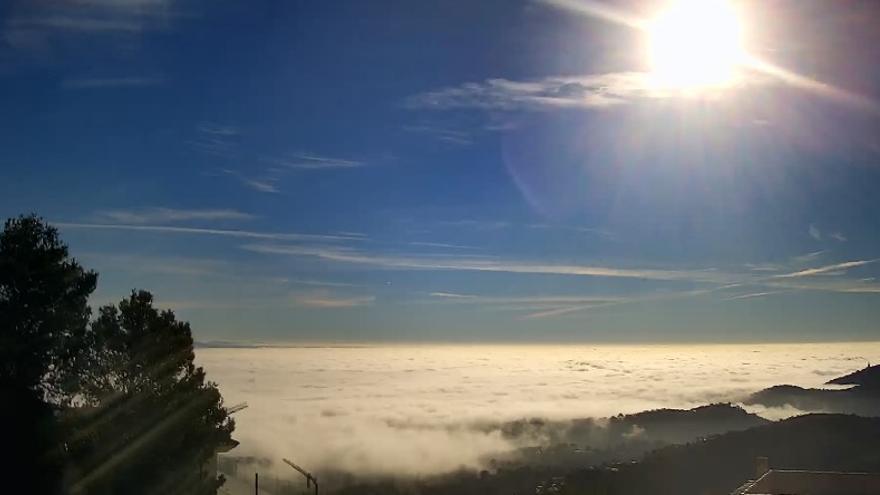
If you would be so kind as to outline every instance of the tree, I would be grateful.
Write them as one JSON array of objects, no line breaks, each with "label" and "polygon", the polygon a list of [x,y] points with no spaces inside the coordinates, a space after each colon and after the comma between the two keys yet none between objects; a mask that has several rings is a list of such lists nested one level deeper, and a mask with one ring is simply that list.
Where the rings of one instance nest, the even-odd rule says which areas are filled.
[{"label": "tree", "polygon": [[7,220],[0,236],[0,384],[6,387],[32,391],[40,397],[61,394],[69,377],[65,371],[79,351],[91,314],[86,301],[96,287],[97,273],[83,269],[69,254],[67,246],[60,240],[56,229],[46,224],[38,217],[31,215]]},{"label": "tree", "polygon": [[80,394],[86,406],[75,411],[68,417],[73,430],[70,445],[77,469],[73,490],[95,493],[215,493],[223,480],[201,468],[223,447],[235,443],[230,437],[235,425],[223,405],[222,398],[215,384],[206,381],[203,369],[194,365],[193,341],[189,324],[177,320],[173,312],[155,310],[150,292],[138,291],[118,304],[102,307],[97,318],[91,326],[89,368],[82,375]]},{"label": "tree", "polygon": [[78,355],[90,316],[87,300],[96,287],[97,274],[84,270],[68,253],[67,246],[61,242],[57,230],[47,225],[38,217],[31,215],[8,220],[0,237],[0,394],[3,398],[0,419],[5,428],[2,463],[5,470],[26,481],[30,490],[35,493],[54,493],[60,491],[64,451],[54,407],[48,402],[53,397],[61,397],[65,389],[69,389],[74,356]]}]

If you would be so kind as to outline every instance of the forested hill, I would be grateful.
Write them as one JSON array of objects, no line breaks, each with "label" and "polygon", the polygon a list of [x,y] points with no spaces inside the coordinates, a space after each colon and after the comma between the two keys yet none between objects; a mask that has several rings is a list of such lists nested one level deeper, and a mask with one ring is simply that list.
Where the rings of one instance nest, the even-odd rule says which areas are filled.
[{"label": "forested hill", "polygon": [[855,385],[862,388],[870,388],[875,390],[880,389],[880,365],[869,366],[865,368],[841,377],[836,378],[827,382],[826,384],[833,385]]},{"label": "forested hill", "polygon": [[754,475],[755,457],[768,455],[772,467],[780,468],[874,472],[880,472],[880,452],[876,447],[880,442],[880,418],[867,418],[849,415],[810,414],[742,431],[728,433],[705,441],[684,445],[665,447],[649,454],[639,463],[625,465],[612,469],[581,470],[567,476],[567,487],[573,493],[642,494],[697,495],[703,493],[728,493]]},{"label": "forested hill", "polygon": [[854,385],[847,389],[827,389],[805,388],[792,385],[779,385],[756,392],[744,400],[745,404],[758,404],[770,407],[781,407],[790,406],[804,412],[828,412],[869,416],[880,416],[880,366],[874,365],[829,381],[826,385]]}]

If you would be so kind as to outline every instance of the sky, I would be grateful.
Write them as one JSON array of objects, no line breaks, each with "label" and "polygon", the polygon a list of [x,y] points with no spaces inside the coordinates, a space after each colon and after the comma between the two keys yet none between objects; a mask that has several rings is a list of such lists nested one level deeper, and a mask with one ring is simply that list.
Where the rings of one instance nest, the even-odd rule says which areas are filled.
[{"label": "sky", "polygon": [[[698,90],[658,85],[653,77],[645,24],[664,5],[647,1],[509,0],[464,1],[10,0],[0,5],[0,216],[37,213],[58,227],[76,259],[101,273],[93,305],[115,302],[135,288],[151,290],[159,303],[191,322],[197,340],[264,342],[329,341],[513,341],[680,342],[873,340],[880,312],[880,170],[877,166],[880,113],[879,6],[869,1],[774,0],[737,2],[750,63],[724,84]],[[696,51],[710,32],[681,43]]]}]

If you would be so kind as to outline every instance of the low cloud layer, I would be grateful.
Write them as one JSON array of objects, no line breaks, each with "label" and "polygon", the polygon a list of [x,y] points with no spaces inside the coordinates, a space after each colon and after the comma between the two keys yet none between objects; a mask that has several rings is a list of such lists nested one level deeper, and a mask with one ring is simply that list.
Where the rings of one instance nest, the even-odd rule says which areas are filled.
[{"label": "low cloud layer", "polygon": [[[537,441],[505,437],[499,430],[485,428],[485,423],[528,418],[559,420],[604,416],[663,407],[687,408],[711,402],[733,401],[767,386],[783,383],[812,386],[880,359],[880,344],[844,344],[664,346],[425,346],[198,349],[197,359],[220,386],[228,405],[247,400],[250,407],[236,415],[237,455],[256,455],[278,461],[285,456],[313,470],[341,470],[363,475],[434,474],[464,467],[480,467],[487,457]],[[787,416],[798,411],[761,410],[769,417]]]}]

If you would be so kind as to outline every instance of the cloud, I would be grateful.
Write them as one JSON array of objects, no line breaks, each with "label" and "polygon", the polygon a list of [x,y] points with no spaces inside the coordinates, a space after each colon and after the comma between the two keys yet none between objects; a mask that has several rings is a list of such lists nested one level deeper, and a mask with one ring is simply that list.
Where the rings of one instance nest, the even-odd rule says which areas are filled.
[{"label": "cloud", "polygon": [[236,127],[231,125],[212,122],[202,122],[197,126],[197,130],[202,133],[205,134],[217,136],[236,136],[240,134],[240,130]]},{"label": "cloud", "polygon": [[[344,471],[358,476],[439,474],[464,467],[483,470],[491,458],[522,446],[547,446],[552,439],[538,435],[525,438],[506,435],[485,426],[532,417],[547,421],[567,421],[589,417],[598,418],[659,408],[688,408],[712,402],[732,401],[771,385],[789,383],[806,387],[820,386],[828,377],[814,374],[818,369],[839,376],[864,366],[864,359],[880,360],[880,343],[839,343],[835,344],[739,345],[540,345],[467,345],[367,346],[342,348],[314,347],[246,349],[196,349],[196,361],[219,386],[227,403],[249,402],[250,407],[236,415],[235,438],[242,443],[230,456],[256,456],[277,461],[296,452],[296,461],[319,473],[325,470]],[[290,469],[278,463],[277,474],[287,474]]]},{"label": "cloud", "polygon": [[[602,108],[646,99],[706,97],[724,88],[711,88],[698,92],[685,92],[663,87],[657,83],[650,73],[631,71],[577,76],[554,76],[536,80],[520,81],[497,78],[434,90],[412,96],[405,101],[408,108],[415,109],[441,110],[464,109],[474,109],[496,111],[534,110],[552,110],[568,108]],[[757,79],[743,77],[735,84],[740,85],[756,83]]]},{"label": "cloud", "polygon": [[295,153],[283,158],[274,159],[273,162],[285,167],[298,170],[346,169],[363,167],[367,163],[360,161],[324,156],[311,153]]},{"label": "cloud", "polygon": [[582,311],[592,308],[607,306],[615,303],[600,303],[596,304],[592,304],[573,306],[563,307],[531,313],[524,316],[525,319],[537,319],[542,318],[555,317]]},{"label": "cloud", "polygon": [[5,14],[6,21],[0,25],[3,36],[11,47],[22,50],[35,49],[41,52],[54,44],[62,45],[73,39],[89,37],[138,37],[150,31],[169,29],[175,20],[185,15],[177,9],[180,1],[164,0],[60,0],[49,2],[26,1],[22,2],[13,2]]},{"label": "cloud", "polygon": [[542,295],[508,296],[499,297],[495,296],[475,295],[444,292],[432,292],[428,294],[433,298],[438,298],[437,303],[481,306],[487,309],[500,310],[527,311],[523,318],[528,319],[534,319],[559,316],[589,309],[650,299],[644,298],[586,295]]},{"label": "cloud", "polygon": [[771,263],[746,263],[744,266],[750,270],[756,272],[774,272],[781,271],[783,268],[779,265]]},{"label": "cloud", "polygon": [[772,277],[777,279],[784,278],[793,278],[806,277],[844,271],[848,269],[863,266],[878,261],[876,260],[859,260],[840,263],[815,268],[807,269],[785,274],[776,275]]},{"label": "cloud", "polygon": [[50,222],[55,226],[65,229],[109,230],[132,231],[148,232],[162,234],[202,235],[281,241],[325,241],[329,242],[350,241],[364,241],[362,237],[339,235],[261,232],[253,231],[182,227],[159,225],[102,224],[90,223]]},{"label": "cloud", "polygon": [[62,82],[61,86],[66,89],[92,89],[115,88],[134,88],[156,86],[164,84],[166,82],[164,78],[160,77],[141,77],[132,76],[128,77],[106,78],[89,78],[67,79]]},{"label": "cloud", "polygon": [[529,224],[525,227],[532,229],[560,230],[581,233],[590,234],[598,236],[608,240],[613,240],[616,236],[611,232],[601,228],[571,226],[554,224]]},{"label": "cloud", "polygon": [[804,263],[812,261],[819,257],[823,255],[828,252],[825,250],[816,251],[812,252],[806,254],[793,257],[792,260],[795,263]]},{"label": "cloud", "polygon": [[841,233],[839,232],[835,232],[831,234],[828,236],[840,242],[845,242],[849,239]]},{"label": "cloud", "polygon": [[138,33],[144,28],[143,24],[134,20],[81,17],[52,16],[46,17],[18,18],[10,20],[7,24],[7,28],[19,30],[52,30],[91,33]]},{"label": "cloud", "polygon": [[445,298],[454,299],[471,299],[478,298],[478,296],[472,295],[462,294],[447,292],[432,292],[428,294],[433,297]]},{"label": "cloud", "polygon": [[203,209],[199,210],[187,209],[157,208],[149,208],[138,210],[105,210],[96,212],[96,217],[104,221],[126,224],[133,224],[137,225],[189,221],[220,221],[229,220],[234,221],[251,220],[256,217],[250,214],[230,209]]},{"label": "cloud", "polygon": [[479,248],[473,246],[469,246],[456,244],[443,243],[433,242],[409,242],[408,244],[413,246],[442,248],[470,250],[479,249]]},{"label": "cloud", "polygon": [[446,226],[470,228],[480,230],[497,230],[511,227],[511,223],[506,221],[479,220],[469,219],[463,219],[461,220],[447,220],[438,222],[439,225]]},{"label": "cloud", "polygon": [[191,147],[197,151],[208,154],[227,158],[235,155],[238,148],[238,139],[241,133],[239,128],[232,125],[206,121],[199,123],[196,127],[196,136],[187,142]]},{"label": "cloud", "polygon": [[808,229],[808,233],[813,239],[818,240],[822,240],[822,234],[821,230],[817,227],[815,225],[811,224]]},{"label": "cloud", "polygon": [[759,292],[744,294],[739,295],[722,299],[728,301],[748,299],[764,297],[770,295],[777,294],[785,291],[766,291],[764,292]]},{"label": "cloud", "polygon": [[632,98],[650,96],[652,92],[646,74],[637,72],[625,72],[575,77],[552,77],[531,81],[515,81],[498,78],[434,90],[410,97],[406,103],[409,108],[446,110],[456,109],[511,110],[534,109],[553,109],[577,107],[603,107],[623,103]]},{"label": "cloud", "polygon": [[637,29],[641,29],[645,26],[646,22],[642,19],[605,2],[599,2],[591,0],[537,0],[541,3],[545,3],[551,6],[611,23],[626,26]]},{"label": "cloud", "polygon": [[471,133],[459,130],[452,129],[424,124],[419,125],[407,125],[402,128],[409,132],[431,136],[440,141],[449,144],[459,146],[467,146],[473,144],[473,137]]},{"label": "cloud", "polygon": [[[282,158],[251,157],[247,159],[257,162],[262,162],[257,172],[244,172],[230,168],[221,168],[220,173],[236,178],[243,185],[258,192],[275,194],[280,192],[278,185],[282,178],[294,171],[307,171],[360,168],[366,166],[366,162],[318,155],[310,153],[295,153]],[[237,140],[240,136],[239,130],[233,126],[203,123],[197,127],[199,137],[189,142],[196,150],[222,157],[230,158],[240,154]]]},{"label": "cloud", "polygon": [[325,287],[362,287],[362,285],[358,284],[344,282],[326,281],[322,280],[300,279],[292,279],[288,281],[289,283],[295,285],[320,286]]},{"label": "cloud", "polygon": [[534,261],[489,259],[469,257],[436,257],[390,256],[366,253],[349,249],[307,247],[303,246],[253,244],[242,246],[246,250],[267,254],[298,256],[311,256],[327,260],[355,264],[362,264],[397,269],[479,271],[512,273],[583,276],[661,280],[681,280],[711,282],[730,281],[730,276],[709,270],[674,270],[627,268],[581,265],[554,264]]},{"label": "cloud", "polygon": [[256,179],[240,178],[242,183],[250,188],[259,192],[268,193],[278,193],[280,192],[275,183],[276,181],[272,179]]},{"label": "cloud", "polygon": [[375,296],[350,296],[348,297],[336,295],[327,290],[319,290],[306,293],[294,294],[292,297],[296,305],[309,308],[330,309],[338,309],[349,308],[372,305],[375,300]]}]

